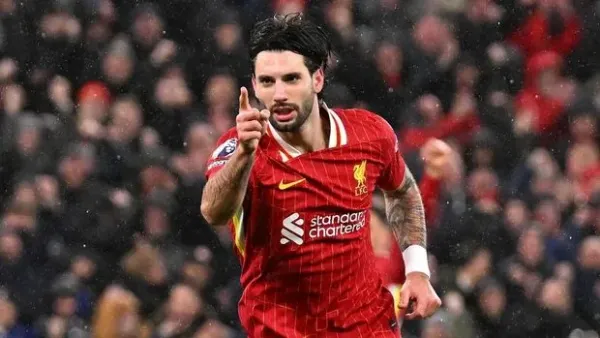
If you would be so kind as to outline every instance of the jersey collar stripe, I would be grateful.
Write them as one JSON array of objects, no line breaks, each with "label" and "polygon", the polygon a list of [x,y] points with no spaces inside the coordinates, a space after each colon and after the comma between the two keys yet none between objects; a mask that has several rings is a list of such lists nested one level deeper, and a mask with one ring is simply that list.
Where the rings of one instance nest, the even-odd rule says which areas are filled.
[{"label": "jersey collar stripe", "polygon": [[287,155],[286,154],[283,150],[280,150],[279,152],[282,160],[283,162],[287,162],[288,161],[290,157]]},{"label": "jersey collar stripe", "polygon": [[334,119],[332,114],[329,109],[326,108],[326,109],[328,113],[330,128],[329,143],[328,148],[333,148],[339,145],[338,142],[338,129],[337,124]]},{"label": "jersey collar stripe", "polygon": [[347,134],[346,129],[343,123],[338,114],[334,111],[328,108],[327,109],[329,113],[337,123],[337,127],[339,131],[340,138],[339,143],[340,146],[346,145],[348,141],[347,138]]},{"label": "jersey collar stripe", "polygon": [[283,151],[289,158],[293,158],[298,156],[302,154],[299,150],[292,146],[284,140],[281,136],[274,128],[270,123],[268,123],[268,127],[273,137],[281,147]]},{"label": "jersey collar stripe", "polygon": [[[285,162],[289,161],[290,158],[292,158],[292,156],[286,152],[279,142],[276,142],[277,146],[279,149],[278,151],[282,161]],[[266,133],[267,134],[271,137],[277,141],[275,138],[274,133],[274,131],[271,131],[271,126],[272,125],[268,124],[269,127],[267,128]]]},{"label": "jersey collar stripe", "polygon": [[[276,142],[277,145],[279,149],[278,151],[282,161],[285,162],[287,162],[291,157],[292,156],[288,154],[278,142]],[[275,135],[274,137],[272,130],[271,132],[271,126],[272,125],[268,124],[269,127],[266,130],[266,134],[270,136],[271,138],[275,139]]]},{"label": "jersey collar stripe", "polygon": [[[328,113],[330,124],[330,133],[329,137],[328,148],[333,148],[347,144],[347,133],[342,121],[337,113],[327,107],[326,103],[322,103],[322,105]],[[284,161],[300,156],[302,152],[285,141],[269,122],[267,133],[274,138],[279,145],[282,159]]]}]

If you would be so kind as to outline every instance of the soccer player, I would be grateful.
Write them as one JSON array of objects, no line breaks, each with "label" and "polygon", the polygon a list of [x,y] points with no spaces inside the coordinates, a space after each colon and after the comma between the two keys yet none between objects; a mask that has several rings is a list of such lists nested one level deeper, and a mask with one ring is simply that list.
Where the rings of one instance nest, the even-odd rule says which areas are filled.
[{"label": "soccer player", "polygon": [[241,281],[243,292],[239,305],[240,320],[250,337],[399,337],[392,296],[385,288],[377,271],[369,233],[370,209],[373,191],[378,187],[384,191],[388,221],[403,252],[406,276],[400,304],[408,319],[428,317],[439,307],[441,302],[430,284],[426,245],[426,231],[422,200],[417,185],[398,151],[398,143],[393,129],[379,115],[360,109],[336,110],[329,109],[321,98],[331,44],[324,30],[301,15],[295,14],[267,19],[258,23],[251,34],[249,48],[252,65],[252,83],[256,97],[265,109],[259,110],[250,106],[247,88],[241,88],[236,126],[221,136],[207,168],[207,182],[202,196],[201,213],[213,225],[230,224],[237,252],[242,264]]}]

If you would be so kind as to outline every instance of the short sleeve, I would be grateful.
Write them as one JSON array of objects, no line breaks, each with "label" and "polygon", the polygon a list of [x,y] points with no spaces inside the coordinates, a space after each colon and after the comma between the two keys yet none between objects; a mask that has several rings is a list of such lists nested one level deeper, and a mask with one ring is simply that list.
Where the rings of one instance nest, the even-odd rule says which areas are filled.
[{"label": "short sleeve", "polygon": [[397,136],[392,128],[385,120],[381,119],[382,128],[381,150],[381,154],[384,165],[377,184],[383,191],[393,191],[400,187],[404,179],[406,169],[406,165],[404,160],[400,153],[399,144]]},{"label": "short sleeve", "polygon": [[207,163],[205,175],[207,179],[216,173],[227,163],[229,159],[237,148],[239,143],[237,137],[237,133],[235,129],[231,129],[222,135],[217,141],[216,146],[211,155]]}]

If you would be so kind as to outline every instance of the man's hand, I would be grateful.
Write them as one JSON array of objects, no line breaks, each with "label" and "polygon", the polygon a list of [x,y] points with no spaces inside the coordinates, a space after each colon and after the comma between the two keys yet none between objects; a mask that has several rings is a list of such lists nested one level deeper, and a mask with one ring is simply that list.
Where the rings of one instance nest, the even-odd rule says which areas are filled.
[{"label": "man's hand", "polygon": [[265,109],[261,111],[255,108],[252,108],[249,101],[247,88],[242,87],[239,99],[239,113],[236,118],[236,125],[238,137],[242,150],[247,154],[253,154],[257,148],[259,140],[266,131],[267,125],[267,121],[270,115],[269,111]]},{"label": "man's hand", "polygon": [[[405,318],[410,320],[426,318],[434,314],[441,305],[441,301],[432,286],[427,276],[418,272],[414,272],[408,274],[405,282],[401,290],[401,296],[400,305],[401,311],[406,313]],[[409,303],[412,306],[409,308]]]},{"label": "man's hand", "polygon": [[451,147],[443,141],[438,139],[430,139],[421,149],[420,154],[425,166],[426,173],[430,176],[438,179],[443,177],[449,169],[452,159],[453,151]]}]

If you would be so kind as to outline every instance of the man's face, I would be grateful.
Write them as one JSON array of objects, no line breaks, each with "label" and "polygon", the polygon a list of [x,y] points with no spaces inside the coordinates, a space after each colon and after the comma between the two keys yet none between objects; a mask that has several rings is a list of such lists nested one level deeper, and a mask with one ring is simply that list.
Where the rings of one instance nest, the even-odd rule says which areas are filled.
[{"label": "man's face", "polygon": [[535,230],[531,229],[523,233],[519,241],[519,254],[526,264],[533,267],[539,264],[543,257],[544,252],[544,248],[541,236],[542,235]]},{"label": "man's face", "polygon": [[403,60],[402,57],[403,57],[402,52],[399,47],[393,44],[389,43],[384,43],[377,48],[375,56],[375,61],[379,71],[387,75],[396,75],[400,73]]},{"label": "man's face", "polygon": [[493,287],[489,287],[484,290],[479,297],[479,302],[482,309],[486,316],[493,318],[497,318],[502,315],[506,305],[506,296],[504,291],[495,286]]},{"label": "man's face", "polygon": [[263,51],[257,55],[255,62],[255,73],[253,77],[253,85],[256,96],[259,100],[271,113],[270,122],[275,129],[282,132],[294,132],[299,130],[310,115],[313,107],[317,102],[317,94],[322,90],[324,81],[323,73],[321,68],[311,75],[304,62],[304,56],[288,51],[281,52],[269,51]]},{"label": "man's face", "polygon": [[131,76],[134,69],[134,61],[130,57],[117,53],[108,53],[102,61],[102,67],[103,73],[111,83],[124,84]]},{"label": "man's face", "polygon": [[163,28],[163,24],[160,18],[156,15],[152,13],[142,13],[135,19],[134,24],[134,37],[143,44],[148,47],[150,47],[154,44],[160,39]]},{"label": "man's face", "polygon": [[142,126],[141,113],[137,105],[129,101],[119,101],[113,106],[112,117],[112,121],[118,134],[119,140],[127,141],[136,137],[139,133]]},{"label": "man's face", "polygon": [[549,86],[553,86],[554,85],[559,81],[560,77],[558,70],[556,67],[551,67],[553,68],[548,68],[541,71],[538,76],[538,86],[541,88],[545,88]]}]

